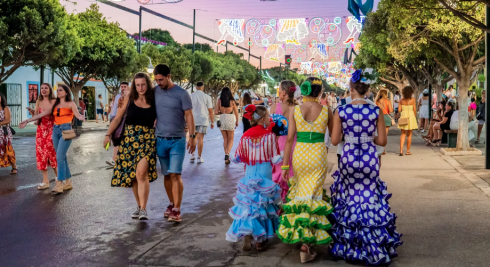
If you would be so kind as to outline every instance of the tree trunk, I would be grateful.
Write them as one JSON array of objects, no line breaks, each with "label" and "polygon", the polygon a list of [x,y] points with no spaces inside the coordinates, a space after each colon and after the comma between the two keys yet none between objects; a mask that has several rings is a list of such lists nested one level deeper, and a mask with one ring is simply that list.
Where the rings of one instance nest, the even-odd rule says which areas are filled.
[{"label": "tree trunk", "polygon": [[436,84],[433,85],[436,92],[437,97],[437,101],[439,102],[442,101],[442,92],[444,87],[443,86],[436,83]]},{"label": "tree trunk", "polygon": [[459,90],[459,100],[458,104],[459,112],[459,123],[457,141],[457,147],[456,145],[457,150],[468,151],[469,147],[468,130],[468,101],[467,103],[468,96],[467,96],[470,83],[469,79],[466,81],[458,80]]},{"label": "tree trunk", "polygon": [[73,100],[75,103],[77,107],[80,107],[79,102],[79,93],[81,89],[84,86],[81,86],[77,85],[79,86],[73,86],[71,89],[73,96]]}]

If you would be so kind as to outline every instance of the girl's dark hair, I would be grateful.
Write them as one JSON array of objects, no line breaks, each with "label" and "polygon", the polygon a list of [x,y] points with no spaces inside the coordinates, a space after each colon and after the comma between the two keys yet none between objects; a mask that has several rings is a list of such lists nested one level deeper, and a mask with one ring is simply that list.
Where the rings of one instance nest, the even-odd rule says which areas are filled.
[{"label": "girl's dark hair", "polygon": [[310,82],[312,90],[311,91],[310,95],[307,95],[313,97],[318,97],[322,91],[323,87],[323,84],[313,84],[314,81],[318,81],[322,82],[322,80],[316,77],[308,77],[306,80]]},{"label": "girl's dark hair", "polygon": [[364,95],[368,92],[369,88],[369,84],[361,83],[360,81],[356,82],[350,81],[350,88],[355,90],[356,91],[361,95]]},{"label": "girl's dark hair", "polygon": [[[72,93],[70,89],[67,85],[63,84],[62,84],[58,86],[58,87],[63,89],[65,92],[66,93],[65,98],[65,102],[71,102],[72,100]],[[60,99],[61,98],[57,97],[54,104],[52,110],[52,112],[53,114],[56,108],[60,103]]]},{"label": "girl's dark hair", "polygon": [[243,106],[245,106],[251,104],[252,104],[252,101],[251,97],[249,93],[245,93],[243,96],[242,103],[243,101]]},{"label": "girl's dark hair", "polygon": [[231,102],[235,100],[231,91],[228,87],[224,87],[221,92],[220,98],[221,104],[221,106],[226,108],[227,107],[231,107]]},{"label": "girl's dark hair", "polygon": [[325,99],[327,95],[325,92],[323,92],[321,98],[321,99]]},{"label": "girl's dark hair", "polygon": [[455,107],[456,105],[454,101],[448,101],[447,104],[449,106],[453,109],[451,110],[455,110]]},{"label": "girl's dark hair", "polygon": [[402,94],[403,98],[409,100],[407,99],[411,99],[414,91],[413,87],[409,86],[405,86],[402,90]]},{"label": "girl's dark hair", "polygon": [[423,93],[423,95],[424,97],[429,96],[429,93]]},{"label": "girl's dark hair", "polygon": [[[289,106],[299,105],[298,104],[298,103],[294,98],[295,90],[298,90],[296,89],[296,85],[293,81],[287,80],[285,80],[281,82],[280,87],[282,91],[285,91],[288,97],[288,98],[286,101]],[[294,88],[294,90],[291,89]]]},{"label": "girl's dark hair", "polygon": [[134,102],[134,101],[138,99],[139,95],[136,89],[136,85],[135,80],[138,79],[144,78],[146,80],[147,86],[147,90],[144,95],[145,95],[146,103],[152,106],[155,104],[154,101],[154,88],[153,90],[151,79],[149,75],[145,73],[141,72],[137,73],[136,73],[133,79],[131,84],[131,88],[129,98],[129,100]]},{"label": "girl's dark hair", "polygon": [[[52,88],[51,84],[47,83],[43,83],[42,85],[41,83],[41,88],[44,84],[45,85],[49,88],[50,92],[49,91],[48,99],[51,100],[55,99],[54,95],[53,86]],[[39,94],[38,101],[43,101],[44,99],[43,95],[41,94]]]},{"label": "girl's dark hair", "polygon": [[253,127],[258,125],[258,121],[264,117],[267,113],[267,108],[263,106],[256,106],[255,114],[256,112],[260,117],[257,121],[252,114],[250,121],[251,126]]},{"label": "girl's dark hair", "polygon": [[5,96],[1,93],[0,92],[0,96],[1,100],[0,103],[2,110],[6,108],[4,107],[7,107],[7,100]]}]

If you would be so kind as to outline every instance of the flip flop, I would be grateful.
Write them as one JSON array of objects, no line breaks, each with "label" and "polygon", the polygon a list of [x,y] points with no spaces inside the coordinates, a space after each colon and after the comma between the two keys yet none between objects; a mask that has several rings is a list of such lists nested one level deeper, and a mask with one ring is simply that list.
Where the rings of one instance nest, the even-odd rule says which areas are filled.
[{"label": "flip flop", "polygon": [[17,174],[18,170],[15,168],[13,168],[10,173],[10,175],[13,175]]},{"label": "flip flop", "polygon": [[406,155],[413,155],[409,152],[406,152],[405,156]]}]

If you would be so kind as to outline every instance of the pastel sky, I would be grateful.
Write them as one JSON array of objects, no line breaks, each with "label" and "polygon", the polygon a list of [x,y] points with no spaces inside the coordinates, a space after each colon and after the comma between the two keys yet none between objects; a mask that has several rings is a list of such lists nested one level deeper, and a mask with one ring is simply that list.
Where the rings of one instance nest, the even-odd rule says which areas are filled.
[{"label": "pastel sky", "polygon": [[[320,17],[332,21],[336,17],[342,18],[340,44],[347,38],[350,32],[346,25],[345,18],[351,14],[347,11],[347,0],[283,0],[271,1],[249,0],[183,0],[182,2],[173,4],[162,4],[142,5],[152,10],[188,24],[193,25],[193,10],[196,9],[196,32],[216,40],[221,37],[218,25],[218,19],[245,19],[245,22],[252,18],[260,19],[264,21],[270,21],[270,19],[285,19],[304,18],[311,19],[315,17]],[[173,37],[180,43],[192,43],[192,30],[147,13],[143,13],[142,29],[159,28],[170,31]],[[102,3],[98,3],[101,11],[109,21],[117,21],[122,29],[130,33],[138,33],[138,16],[120,10]],[[60,0],[69,12],[83,12],[94,0],[77,0],[76,4]],[[255,45],[251,48],[251,54],[262,57],[262,68],[278,66],[279,62],[272,61],[264,59],[266,49]],[[126,0],[116,3],[139,12],[140,3],[135,0]],[[229,44],[228,49],[238,53],[244,53],[244,58],[248,60],[248,53]],[[312,32],[299,42],[308,46],[310,40],[316,37]],[[260,60],[252,58],[251,63],[258,66]],[[206,43],[205,40],[196,37],[196,42]],[[307,48],[306,58],[311,55],[311,51]],[[226,49],[221,45],[218,50],[222,52]],[[293,63],[292,67],[299,67],[299,63]],[[162,2],[159,0],[149,0],[155,3]],[[380,0],[374,0],[376,6]],[[238,44],[244,47],[247,44],[243,43]],[[233,40],[228,36],[227,40]],[[275,42],[281,44],[285,42]]]}]

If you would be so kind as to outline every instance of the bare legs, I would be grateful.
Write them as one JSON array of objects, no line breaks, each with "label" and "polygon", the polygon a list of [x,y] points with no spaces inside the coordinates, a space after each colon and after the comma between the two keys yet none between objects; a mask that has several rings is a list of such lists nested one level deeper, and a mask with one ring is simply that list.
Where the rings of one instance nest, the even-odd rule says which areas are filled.
[{"label": "bare legs", "polygon": [[[388,134],[390,127],[386,127],[386,133],[388,137]],[[385,145],[384,150],[382,154],[383,155],[387,154],[386,153],[386,147]]]},{"label": "bare legs", "polygon": [[198,156],[201,157],[203,149],[203,140],[204,134],[200,133],[196,133],[197,144],[198,148]]},{"label": "bare legs", "polygon": [[234,131],[221,131],[223,138],[223,147],[226,155],[229,155],[231,150],[233,146],[234,136]]},{"label": "bare legs", "polygon": [[478,143],[480,141],[480,137],[484,124],[478,124],[477,140]]},{"label": "bare legs", "polygon": [[148,201],[150,185],[149,184],[149,179],[148,175],[149,169],[149,163],[144,157],[138,164],[136,170],[136,178],[133,182],[132,190],[138,205],[142,210],[146,210],[146,206]]},{"label": "bare legs", "polygon": [[410,154],[410,150],[412,137],[412,130],[403,130],[402,128],[401,132],[400,141],[400,155],[404,154],[403,153],[403,149],[405,141],[405,138],[407,138],[407,154]]},{"label": "bare legs", "polygon": [[[43,179],[43,183],[48,184],[49,184],[48,170],[44,170],[42,171]],[[55,175],[56,178],[57,176],[57,168],[53,168]]]},{"label": "bare legs", "polygon": [[181,174],[171,173],[169,174],[164,176],[164,185],[170,202],[174,203],[174,208],[176,208],[180,209],[183,193],[183,183],[181,178]]},{"label": "bare legs", "polygon": [[118,150],[118,146],[116,146],[115,148],[114,146],[113,153],[113,161],[115,162],[117,158]]}]

